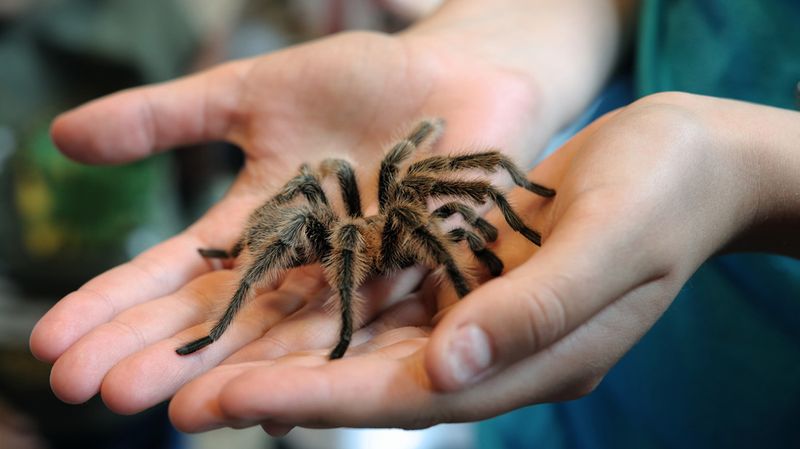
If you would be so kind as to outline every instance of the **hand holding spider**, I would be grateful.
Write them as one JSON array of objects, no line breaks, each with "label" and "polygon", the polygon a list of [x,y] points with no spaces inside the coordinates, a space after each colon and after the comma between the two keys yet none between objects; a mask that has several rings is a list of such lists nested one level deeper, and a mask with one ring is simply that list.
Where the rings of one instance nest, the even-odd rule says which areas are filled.
[{"label": "hand holding spider", "polygon": [[[591,392],[617,360],[653,325],[697,266],[719,249],[734,246],[770,247],[759,235],[746,235],[758,222],[750,212],[759,191],[743,180],[766,176],[749,164],[748,131],[737,130],[737,125],[786,129],[798,120],[794,113],[705,97],[667,94],[651,96],[597,120],[534,170],[530,177],[557,187],[559,193],[552,201],[512,194],[522,216],[534,218],[534,226],[545,234],[546,244],[535,252],[494,213],[487,218],[500,229],[496,255],[506,263],[507,273],[481,286],[437,320],[428,304],[448,298],[429,283],[417,293],[400,302],[356,334],[350,357],[330,363],[324,350],[295,352],[279,359],[244,363],[237,359],[189,383],[174,396],[170,410],[173,421],[181,430],[196,431],[222,426],[242,427],[260,424],[268,432],[277,436],[297,425],[311,427],[393,427],[420,428],[439,423],[485,419],[527,404],[573,399]],[[766,144],[792,149],[792,137],[785,134]],[[781,180],[792,179],[791,170],[773,166]],[[793,240],[792,254],[799,254],[800,242]],[[770,207],[784,207],[770,200]]]},{"label": "hand holding spider", "polygon": [[[556,191],[529,181],[515,163],[497,151],[432,156],[410,163],[402,174],[400,167],[422,147],[434,146],[445,124],[439,119],[421,121],[410,133],[391,148],[381,162],[377,190],[379,213],[364,217],[356,175],[349,162],[341,159],[325,159],[317,172],[304,162],[298,173],[279,192],[250,215],[247,228],[230,250],[200,248],[200,256],[211,258],[235,258],[247,256],[239,284],[225,311],[207,335],[182,345],[175,351],[180,355],[192,354],[219,339],[259,284],[269,284],[281,271],[322,262],[326,279],[338,298],[341,319],[340,340],[330,354],[331,359],[342,358],[350,344],[357,312],[353,310],[358,288],[370,277],[389,274],[418,263],[440,266],[459,297],[467,295],[472,287],[467,273],[454,254],[453,244],[466,240],[474,256],[483,263],[494,277],[503,272],[503,263],[486,245],[497,239],[497,229],[480,216],[471,205],[457,200],[479,203],[489,200],[498,206],[508,224],[536,245],[541,245],[541,235],[526,226],[511,206],[504,193],[487,180],[455,180],[451,176],[471,169],[492,173],[502,168],[516,184],[543,197],[553,197]],[[321,178],[327,175],[336,176],[345,209],[343,217],[337,216],[322,186]],[[459,213],[464,221],[461,226],[446,231],[442,228],[443,220]],[[455,198],[432,211],[427,210],[430,199]],[[298,197],[305,197],[303,205],[291,204]]]},{"label": "hand holding spider", "polygon": [[[649,327],[693,268],[744,225],[724,213],[749,218],[741,204],[754,204],[749,173],[722,155],[711,146],[681,106],[642,102],[594,124],[529,176],[560,191],[547,205],[531,195],[512,198],[528,224],[546,236],[544,250],[532,255],[532,245],[503,226],[499,215],[488,219],[499,227],[497,253],[508,273],[474,292],[440,319],[432,335],[433,302],[445,300],[429,284],[409,298],[420,273],[406,272],[387,283],[365,285],[364,296],[386,301],[366,301],[368,326],[354,334],[349,358],[331,363],[326,359],[335,343],[340,321],[319,307],[328,295],[319,270],[292,270],[282,284],[261,293],[220,341],[190,359],[176,355],[174,349],[208,330],[205,322],[215,304],[230,299],[237,277],[229,270],[213,271],[196,253],[196,248],[232,246],[249,212],[263,201],[264,185],[284,177],[319,148],[328,147],[365,160],[375,159],[396,126],[422,116],[446,115],[450,126],[441,148],[469,148],[474,141],[491,142],[518,157],[527,149],[539,148],[561,122],[543,115],[528,78],[433,43],[353,33],[262,58],[235,63],[175,83],[118,94],[62,117],[53,128],[56,142],[69,154],[86,162],[123,163],[174,145],[210,139],[230,139],[247,151],[247,166],[223,202],[185,232],[92,281],[63,300],[40,321],[30,341],[38,358],[56,363],[52,375],[53,390],[67,402],[83,402],[101,390],[105,402],[117,412],[134,413],[166,399],[199,375],[173,399],[172,419],[185,430],[260,423],[275,433],[286,426],[423,426],[442,421],[478,419],[533,402],[573,397],[588,392],[620,355]],[[451,365],[446,357],[483,340],[467,323],[479,323],[493,338],[488,350]],[[751,121],[766,129],[798,129],[794,123],[771,112],[751,115],[768,119],[739,121],[743,130]],[[458,367],[486,368],[473,378]],[[408,63],[407,71],[396,71],[397,60]],[[308,152],[286,153],[283,148],[305,148]]]},{"label": "hand holding spider", "polygon": [[[53,138],[63,151],[79,160],[96,163],[127,162],[176,145],[206,140],[227,139],[240,145],[247,154],[246,166],[224,199],[185,232],[149,250],[127,263],[95,278],[57,304],[38,324],[31,337],[32,351],[40,359],[55,363],[51,383],[57,395],[68,402],[83,402],[100,391],[111,409],[132,414],[168,398],[184,383],[214,367],[239,350],[257,361],[302,349],[332,348],[336,343],[340,319],[320,308],[329,295],[321,273],[313,269],[295,270],[275,289],[261,289],[252,309],[226,333],[226,338],[189,360],[174,353],[175,348],[208,331],[206,320],[215,318],[215,309],[230,298],[239,276],[231,270],[212,271],[210,263],[197,255],[197,248],[228,248],[237,240],[249,213],[261,204],[269,193],[267,186],[277,189],[302,162],[321,160],[320,150],[335,158],[340,153],[363,162],[378,164],[398,125],[445,112],[450,128],[437,147],[453,150],[475,148],[475,142],[490,142],[527,164],[534,155],[521,150],[544,142],[556,123],[531,128],[527,122],[538,113],[539,100],[527,77],[422,40],[353,32],[252,60],[235,62],[176,82],[128,91],[99,100],[61,117],[53,126]],[[422,272],[406,270],[388,282],[365,286],[383,301],[366,300],[365,319],[371,319],[417,285]],[[404,60],[408,70],[395,69]]]}]

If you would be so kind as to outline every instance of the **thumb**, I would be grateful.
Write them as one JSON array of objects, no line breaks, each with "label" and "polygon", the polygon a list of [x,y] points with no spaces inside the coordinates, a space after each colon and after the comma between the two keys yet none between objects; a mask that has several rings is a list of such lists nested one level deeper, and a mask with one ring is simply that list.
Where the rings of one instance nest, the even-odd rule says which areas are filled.
[{"label": "thumb", "polygon": [[236,111],[243,83],[243,75],[253,63],[249,60],[231,62],[191,76],[160,84],[130,89],[97,99],[75,109],[66,112],[57,117],[51,127],[52,138],[57,147],[69,157],[85,163],[106,164],[122,163],[140,159],[158,151],[180,145],[227,139],[230,130],[238,118]]},{"label": "thumb", "polygon": [[611,303],[636,287],[665,275],[667,270],[658,269],[657,258],[647,256],[653,252],[634,247],[629,242],[642,242],[635,236],[631,237],[632,230],[586,218],[601,217],[606,214],[586,214],[568,210],[543,247],[521,266],[475,290],[449,311],[434,330],[426,354],[426,369],[435,388],[445,391],[455,391],[475,383],[553,344]]}]

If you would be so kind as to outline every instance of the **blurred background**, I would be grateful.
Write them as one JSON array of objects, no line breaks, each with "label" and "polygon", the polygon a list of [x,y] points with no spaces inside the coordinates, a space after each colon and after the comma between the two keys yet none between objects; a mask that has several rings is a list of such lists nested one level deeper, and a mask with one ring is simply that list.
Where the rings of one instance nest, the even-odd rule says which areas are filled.
[{"label": "blurred background", "polygon": [[0,449],[89,448],[161,448],[206,449],[221,447],[252,448],[380,448],[463,449],[474,447],[470,425],[439,426],[425,431],[377,430],[294,430],[285,438],[271,439],[258,428],[237,431],[227,429],[191,436],[178,433],[167,420],[166,403],[134,416],[119,416],[109,412],[98,398],[77,407],[59,402],[49,389],[49,366],[32,358],[26,345],[33,325],[56,301],[98,273],[125,261],[188,225],[222,195],[242,163],[241,153],[229,144],[214,141],[185,151],[171,152],[130,165],[113,167],[86,167],[65,159],[54,147],[49,138],[49,124],[58,113],[92,99],[128,87],[166,80],[231,59],[252,56],[346,29],[399,30],[437,5],[437,0],[0,0],[0,245]]}]

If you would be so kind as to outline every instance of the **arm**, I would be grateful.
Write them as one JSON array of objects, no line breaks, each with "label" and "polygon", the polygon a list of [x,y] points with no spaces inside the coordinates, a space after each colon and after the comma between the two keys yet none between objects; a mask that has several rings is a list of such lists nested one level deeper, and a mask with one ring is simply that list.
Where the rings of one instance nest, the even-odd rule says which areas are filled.
[{"label": "arm", "polygon": [[685,101],[690,101],[709,118],[709,126],[719,130],[718,139],[733,152],[739,163],[740,181],[748,188],[743,194],[744,205],[741,214],[746,219],[728,244],[724,247],[723,251],[748,251],[773,252],[799,258],[800,254],[800,156],[800,112],[725,100],[701,101],[699,97],[687,97]]}]

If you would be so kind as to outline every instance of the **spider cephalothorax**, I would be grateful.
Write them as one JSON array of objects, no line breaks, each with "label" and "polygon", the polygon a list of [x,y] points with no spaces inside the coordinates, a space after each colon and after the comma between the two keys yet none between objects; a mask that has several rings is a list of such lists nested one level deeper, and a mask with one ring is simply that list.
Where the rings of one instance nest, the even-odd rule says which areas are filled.
[{"label": "spider cephalothorax", "polygon": [[[224,313],[208,334],[177,349],[177,354],[186,355],[209,345],[221,336],[257,284],[273,279],[284,270],[321,261],[326,278],[338,296],[341,315],[340,340],[330,354],[331,359],[341,358],[348,348],[353,330],[353,301],[356,290],[371,275],[388,273],[417,263],[442,268],[460,298],[469,293],[471,282],[453,255],[454,246],[465,239],[475,257],[484,264],[493,276],[501,275],[503,263],[485,244],[497,239],[497,229],[477,214],[474,205],[490,201],[496,204],[510,227],[538,246],[542,243],[540,235],[526,226],[511,207],[504,194],[487,180],[463,180],[449,175],[478,170],[491,173],[503,168],[515,184],[544,197],[552,197],[555,191],[529,181],[524,174],[510,159],[496,151],[454,155],[435,155],[410,163],[401,174],[401,167],[419,147],[432,145],[444,127],[442,120],[428,120],[420,122],[409,135],[391,148],[382,161],[378,179],[378,214],[364,217],[355,174],[349,163],[340,159],[325,159],[316,171],[305,163],[280,192],[252,213],[246,230],[231,250],[200,249],[203,257],[234,258],[244,253],[246,259],[240,283]],[[336,175],[346,211],[341,216],[334,211],[321,185],[321,178]],[[462,215],[464,224],[446,232],[440,226],[444,220],[454,214]],[[432,199],[450,199],[431,212],[427,202]]]}]

